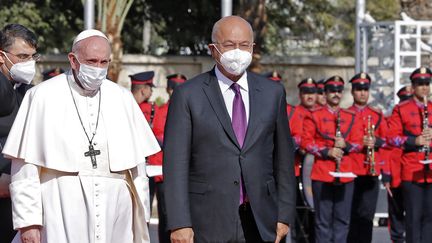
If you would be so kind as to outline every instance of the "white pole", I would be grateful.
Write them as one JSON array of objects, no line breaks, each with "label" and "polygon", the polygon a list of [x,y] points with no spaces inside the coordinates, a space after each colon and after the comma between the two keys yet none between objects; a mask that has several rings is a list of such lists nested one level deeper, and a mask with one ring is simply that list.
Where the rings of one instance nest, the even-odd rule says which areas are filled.
[{"label": "white pole", "polygon": [[85,0],[84,9],[84,20],[85,24],[84,25],[85,29],[94,29],[94,17],[95,15],[94,0]]},{"label": "white pole", "polygon": [[[361,60],[362,58],[361,51],[361,38],[360,25],[363,21],[363,20],[365,13],[365,1],[367,0],[357,0],[356,3],[356,28],[355,55],[355,72],[358,73],[361,71],[361,61],[365,62],[368,60]],[[364,50],[362,51],[366,51],[368,50]]]},{"label": "white pole", "polygon": [[221,15],[222,17],[231,16],[232,14],[232,0],[221,0]]}]

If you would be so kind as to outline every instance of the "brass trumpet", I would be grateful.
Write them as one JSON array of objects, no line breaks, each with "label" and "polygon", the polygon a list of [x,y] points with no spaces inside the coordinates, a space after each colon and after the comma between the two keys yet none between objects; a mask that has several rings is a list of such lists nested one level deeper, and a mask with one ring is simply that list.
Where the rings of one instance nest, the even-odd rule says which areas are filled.
[{"label": "brass trumpet", "polygon": [[[428,103],[427,96],[424,96],[423,99],[424,102],[423,111],[422,130],[424,131],[429,127],[428,114]],[[425,154],[425,161],[427,161],[429,160],[430,152],[430,148],[429,143],[428,145],[424,145],[422,149],[421,149]],[[430,168],[428,164],[425,164],[424,166],[426,171],[428,171]]]},{"label": "brass trumpet", "polygon": [[[342,135],[340,125],[341,125],[340,110],[337,114],[336,125],[335,137],[338,138],[342,137]],[[341,159],[337,158],[339,159],[336,159],[336,168],[335,172],[340,172],[340,169]],[[341,184],[340,179],[339,177],[336,177],[334,183],[335,185],[339,185]]]},{"label": "brass trumpet", "polygon": [[[369,169],[369,175],[375,176],[377,175],[376,170],[375,154],[375,150],[374,146],[368,146],[367,149],[367,161],[370,166]],[[367,134],[369,139],[375,139],[374,130],[375,132],[375,126],[376,125],[372,124],[372,118],[369,114],[368,119],[367,130]]]}]

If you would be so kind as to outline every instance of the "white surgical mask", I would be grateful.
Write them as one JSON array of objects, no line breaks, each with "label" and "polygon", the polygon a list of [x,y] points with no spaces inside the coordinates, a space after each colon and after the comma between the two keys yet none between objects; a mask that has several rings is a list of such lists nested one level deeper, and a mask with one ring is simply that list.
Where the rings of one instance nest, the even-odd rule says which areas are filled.
[{"label": "white surgical mask", "polygon": [[27,61],[25,62],[13,63],[6,54],[7,53],[3,52],[9,62],[13,64],[9,71],[11,78],[16,82],[26,84],[30,84],[33,79],[35,76],[36,70],[35,66],[36,62],[33,60]]},{"label": "white surgical mask", "polygon": [[228,73],[238,76],[245,72],[252,60],[252,56],[250,52],[241,50],[237,48],[238,49],[231,50],[223,53],[223,54],[219,51],[217,47],[215,46],[216,50],[221,54],[220,63]]},{"label": "white surgical mask", "polygon": [[101,85],[103,81],[106,77],[108,68],[100,68],[80,63],[79,73],[78,71],[77,77],[81,84],[84,89],[90,91],[94,91],[98,90]]}]

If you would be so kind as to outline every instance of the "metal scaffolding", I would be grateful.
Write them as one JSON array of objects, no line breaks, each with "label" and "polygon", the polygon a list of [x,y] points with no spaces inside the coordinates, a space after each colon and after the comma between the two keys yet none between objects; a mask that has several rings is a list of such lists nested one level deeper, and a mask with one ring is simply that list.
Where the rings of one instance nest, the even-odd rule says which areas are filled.
[{"label": "metal scaffolding", "polygon": [[432,52],[432,21],[395,21],[392,22],[360,23],[358,26],[360,46],[360,52],[356,57],[356,66],[360,67],[361,71],[367,72],[373,77],[373,82],[371,91],[372,101],[375,105],[381,108],[386,112],[390,110],[398,100],[396,93],[401,87],[409,83],[409,74],[416,68],[423,66],[430,66],[430,55]]}]

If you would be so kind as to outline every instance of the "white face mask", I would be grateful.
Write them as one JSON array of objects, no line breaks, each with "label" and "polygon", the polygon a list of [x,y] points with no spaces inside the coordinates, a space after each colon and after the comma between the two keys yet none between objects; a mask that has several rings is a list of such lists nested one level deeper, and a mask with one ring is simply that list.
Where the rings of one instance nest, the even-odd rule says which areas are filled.
[{"label": "white face mask", "polygon": [[79,73],[78,71],[77,77],[81,84],[84,89],[90,91],[94,91],[98,90],[101,85],[103,81],[106,77],[108,68],[100,68],[80,63]]},{"label": "white face mask", "polygon": [[34,77],[36,72],[35,63],[37,63],[33,60],[17,63],[14,64],[9,58],[6,54],[7,53],[3,52],[9,62],[13,64],[10,70],[9,71],[11,77],[14,81],[25,84],[30,84]]},{"label": "white face mask", "polygon": [[252,56],[250,52],[241,50],[237,48],[238,49],[231,50],[223,53],[223,54],[219,51],[217,47],[215,46],[216,50],[221,54],[220,63],[228,73],[238,76],[245,72],[252,60]]}]

